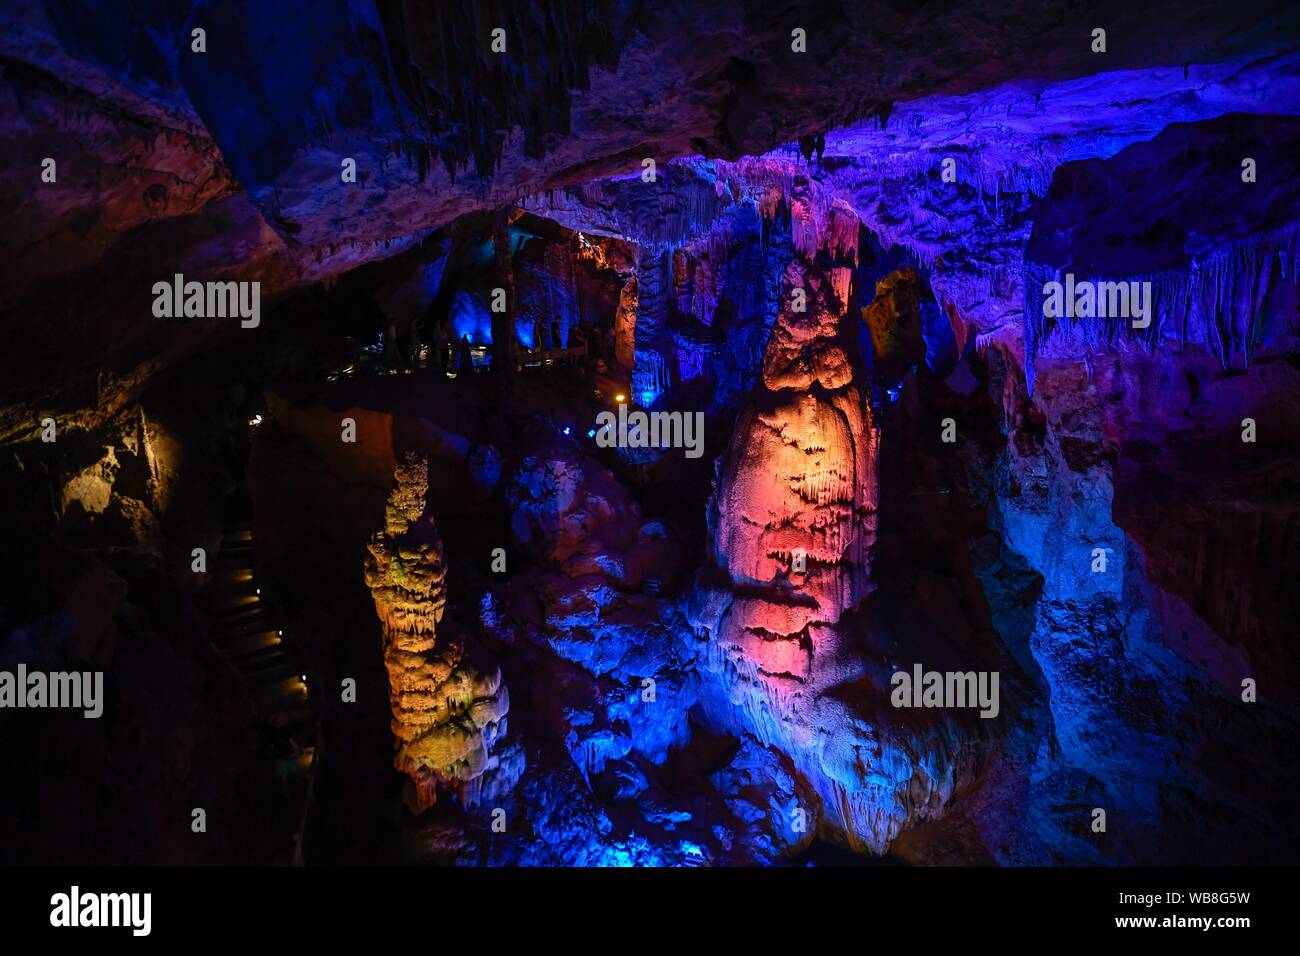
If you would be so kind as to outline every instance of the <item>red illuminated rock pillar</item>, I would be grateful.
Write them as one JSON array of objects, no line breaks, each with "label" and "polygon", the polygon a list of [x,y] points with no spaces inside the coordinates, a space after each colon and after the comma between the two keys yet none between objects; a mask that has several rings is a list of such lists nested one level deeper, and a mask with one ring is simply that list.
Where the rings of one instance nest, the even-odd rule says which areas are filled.
[{"label": "red illuminated rock pillar", "polygon": [[747,398],[720,466],[709,510],[710,560],[687,614],[705,643],[703,706],[712,720],[784,754],[816,795],[818,806],[806,809],[821,833],[856,850],[883,854],[900,833],[921,821],[940,817],[974,772],[975,738],[944,710],[903,716],[890,705],[888,662],[863,655],[873,626],[863,610],[872,585],[871,558],[877,526],[879,440],[859,363],[857,320],[846,317],[850,269],[824,264],[821,248],[811,240],[782,274],[780,304],[763,356],[761,382]]},{"label": "red illuminated rock pillar", "polygon": [[744,407],[719,476],[715,499],[714,560],[735,584],[743,586],[718,626],[716,644],[740,654],[779,695],[819,687],[818,662],[834,655],[840,616],[860,603],[869,589],[869,556],[875,533],[877,437],[869,407],[855,382],[852,340],[841,324],[847,297],[848,269],[820,268],[798,260],[785,269],[786,294],[764,354],[761,388]]}]

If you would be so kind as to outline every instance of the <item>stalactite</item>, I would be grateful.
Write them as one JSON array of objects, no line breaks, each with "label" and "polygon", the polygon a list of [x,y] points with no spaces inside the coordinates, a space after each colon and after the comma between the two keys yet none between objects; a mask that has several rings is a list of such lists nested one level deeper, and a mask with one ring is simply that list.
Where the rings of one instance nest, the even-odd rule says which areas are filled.
[{"label": "stalactite", "polygon": [[[511,129],[522,129],[525,156],[541,158],[555,137],[569,134],[571,91],[588,89],[591,68],[615,66],[621,51],[620,10],[608,0],[561,0],[541,6],[496,0],[487,3],[458,0],[428,4],[404,0],[381,0],[378,7],[391,53],[391,71],[411,102],[423,110],[412,133],[420,142],[404,144],[404,149],[439,157],[453,179],[458,171],[471,167],[479,177],[491,176]],[[504,29],[508,55],[499,55],[488,50],[492,30]],[[420,162],[422,179],[428,164]]]},{"label": "stalactite", "polygon": [[635,332],[635,353],[632,386],[635,401],[645,403],[645,396],[656,397],[671,388],[670,361],[671,341],[667,333],[668,309],[672,293],[671,270],[671,253],[659,253],[642,247],[638,256],[638,305]]},{"label": "stalactite", "polygon": [[1041,355],[1072,355],[1083,349],[1116,348],[1129,341],[1151,349],[1162,339],[1203,347],[1216,355],[1225,369],[1240,357],[1243,364],[1249,363],[1257,316],[1271,285],[1275,262],[1282,279],[1295,282],[1300,227],[1292,226],[1272,233],[1239,241],[1202,255],[1192,256],[1184,269],[1116,278],[1076,275],[1074,280],[1152,283],[1151,324],[1147,329],[1133,329],[1130,321],[1122,318],[1049,318],[1043,315],[1044,287],[1048,282],[1063,281],[1065,270],[1030,262],[1024,268],[1024,330],[1026,378],[1032,391],[1036,359]]}]

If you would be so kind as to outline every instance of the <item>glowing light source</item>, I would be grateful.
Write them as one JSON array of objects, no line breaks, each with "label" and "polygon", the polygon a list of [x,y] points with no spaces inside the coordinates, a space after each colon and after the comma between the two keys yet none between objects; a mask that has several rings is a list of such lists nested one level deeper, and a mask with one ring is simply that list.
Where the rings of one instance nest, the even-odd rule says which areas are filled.
[{"label": "glowing light source", "polygon": [[564,426],[562,429],[562,433],[567,436],[571,434],[571,428],[568,426]]},{"label": "glowing light source", "polygon": [[248,423],[250,427],[256,427],[263,422],[263,417],[259,414],[255,414],[249,421]]},{"label": "glowing light source", "polygon": [[626,396],[622,393],[618,393],[615,397],[615,401],[621,403],[626,402]]}]

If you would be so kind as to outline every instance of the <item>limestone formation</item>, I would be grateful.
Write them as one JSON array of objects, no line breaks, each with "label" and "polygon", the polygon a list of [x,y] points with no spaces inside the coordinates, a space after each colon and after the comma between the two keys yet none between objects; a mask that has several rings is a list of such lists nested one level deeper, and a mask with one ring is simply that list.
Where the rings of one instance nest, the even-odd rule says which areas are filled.
[{"label": "limestone formation", "polygon": [[[6,574],[0,578],[0,676],[16,667],[104,671],[104,717],[0,711],[0,858],[73,864],[389,861],[466,865],[823,863],[828,843],[913,864],[1284,864],[1300,858],[1300,644],[1300,94],[1300,5],[1267,0],[1081,4],[1014,1],[960,5],[581,0],[357,0],[306,4],[20,0],[0,6],[0,172],[6,268],[0,275],[0,477]],[[176,278],[257,285],[262,317],[155,315],[149,290]],[[603,418],[656,414],[693,425],[648,448]],[[396,836],[385,796],[397,784],[411,809]],[[201,805],[213,829],[196,841],[187,814]],[[1111,37],[1105,56],[1089,48],[1095,26]],[[1109,833],[1089,828],[1094,807],[1109,812]]]},{"label": "limestone formation", "polygon": [[[854,636],[872,585],[871,550],[876,536],[878,431],[863,392],[855,344],[844,325],[849,270],[796,259],[784,271],[786,294],[763,357],[762,380],[742,410],[710,504],[713,563],[723,580],[701,589],[692,617],[707,641],[706,665],[721,692],[705,699],[712,715],[788,755],[822,802],[822,826],[828,836],[880,853],[907,826],[940,814],[972,770],[969,742],[945,716],[929,723],[900,721],[879,693],[886,662],[865,657]],[[862,754],[872,754],[872,773],[863,773]],[[794,289],[803,290],[802,309],[795,306]]]},{"label": "limestone formation", "polygon": [[743,412],[719,477],[713,529],[715,560],[739,590],[717,627],[717,641],[741,652],[740,656],[777,685],[790,687],[810,680],[814,659],[826,656],[830,648],[817,645],[836,640],[833,628],[845,612],[857,606],[868,592],[869,550],[874,535],[876,434],[868,408],[853,381],[853,370],[839,335],[838,300],[829,277],[798,262],[786,269],[786,285],[807,291],[806,312],[787,305],[779,315],[764,356],[763,385]]},{"label": "limestone formation", "polygon": [[387,503],[385,529],[371,538],[365,574],[383,630],[385,662],[389,677],[392,730],[396,740],[395,766],[409,777],[413,785],[407,800],[417,814],[434,804],[442,792],[453,791],[468,805],[477,802],[485,774],[497,765],[492,746],[505,732],[509,698],[498,667],[477,658],[458,635],[442,625],[445,602],[443,545],[426,502],[428,480],[426,459],[408,454],[395,473],[397,484]]}]

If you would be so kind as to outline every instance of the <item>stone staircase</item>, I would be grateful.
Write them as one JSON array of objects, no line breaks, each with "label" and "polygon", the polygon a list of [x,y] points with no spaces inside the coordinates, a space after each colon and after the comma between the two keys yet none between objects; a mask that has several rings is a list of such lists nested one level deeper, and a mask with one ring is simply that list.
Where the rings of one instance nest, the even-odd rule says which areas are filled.
[{"label": "stone staircase", "polygon": [[316,758],[317,721],[305,674],[295,663],[284,642],[273,604],[263,597],[253,569],[253,533],[246,523],[234,522],[224,530],[221,547],[199,601],[210,621],[212,645],[228,660],[241,677],[254,708],[255,720],[261,743],[274,763],[294,831],[292,853],[295,864],[302,861],[301,841],[310,798]]}]

